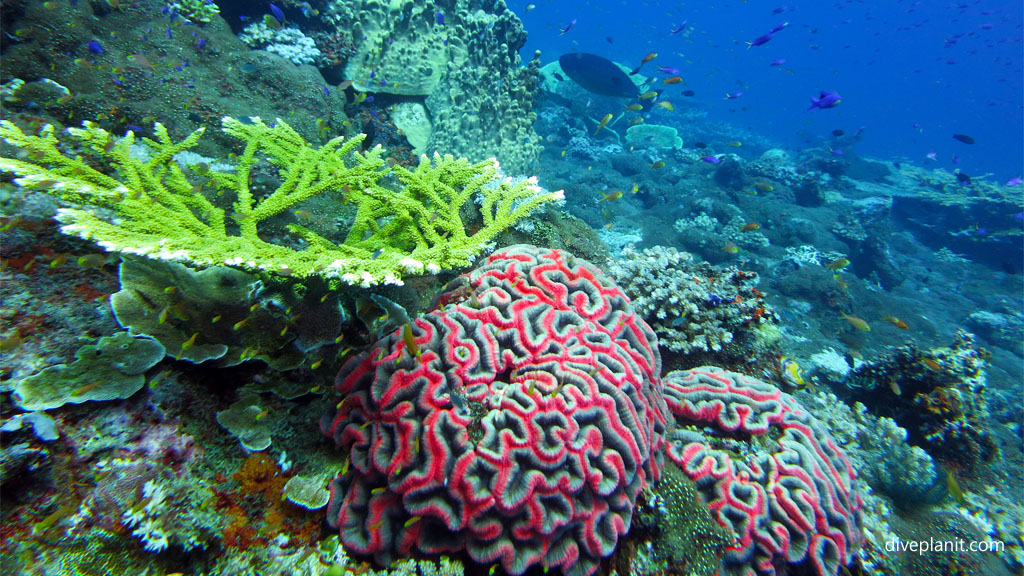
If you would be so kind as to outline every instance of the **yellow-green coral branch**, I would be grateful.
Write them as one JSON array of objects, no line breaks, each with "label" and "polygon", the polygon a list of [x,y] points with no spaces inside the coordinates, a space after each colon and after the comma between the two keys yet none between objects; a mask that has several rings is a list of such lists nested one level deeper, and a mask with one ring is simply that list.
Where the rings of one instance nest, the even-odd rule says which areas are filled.
[{"label": "yellow-green coral branch", "polygon": [[[64,232],[99,242],[105,249],[204,265],[224,264],[288,275],[337,277],[350,284],[400,283],[402,275],[428,273],[468,265],[493,237],[546,202],[560,198],[560,193],[544,193],[533,179],[517,182],[501,177],[496,160],[473,164],[450,156],[423,157],[415,170],[387,166],[380,146],[360,153],[363,134],[350,139],[336,138],[321,147],[313,147],[281,119],[269,126],[258,118],[223,119],[223,131],[246,142],[232,173],[193,168],[220,194],[229,192],[239,232],[232,234],[224,211],[203,194],[204,185],[192,184],[175,160],[175,156],[194,147],[203,133],[201,129],[175,143],[161,124],[154,125],[154,138],[137,143],[133,132],[117,139],[91,122],[68,132],[113,172],[103,173],[78,156],[65,155],[51,127],[47,126],[37,135],[27,135],[10,122],[0,122],[0,138],[22,150],[24,159],[0,158],[0,170],[17,174],[19,184],[55,195],[73,205],[57,212]],[[358,208],[344,244],[338,245],[302,226],[288,225],[287,230],[307,243],[303,251],[266,242],[258,235],[258,224],[306,200],[333,190]],[[278,168],[282,181],[276,190],[262,199],[255,199],[248,185],[253,166],[264,158]],[[460,213],[481,196],[483,227],[468,236]],[[392,173],[403,186],[396,191],[381,184],[382,178]],[[143,162],[133,154],[135,146],[146,146],[150,157]],[[89,207],[105,208],[113,213],[95,212]]]}]

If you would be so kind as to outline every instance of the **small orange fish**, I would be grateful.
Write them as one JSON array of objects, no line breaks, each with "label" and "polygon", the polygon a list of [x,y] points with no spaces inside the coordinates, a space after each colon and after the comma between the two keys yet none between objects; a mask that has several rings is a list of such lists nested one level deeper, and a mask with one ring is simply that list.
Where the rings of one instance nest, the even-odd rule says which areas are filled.
[{"label": "small orange fish", "polygon": [[920,358],[920,360],[926,366],[930,369],[938,371],[942,369],[941,364],[934,359],[925,357]]},{"label": "small orange fish", "polygon": [[862,319],[858,317],[851,316],[841,312],[840,316],[856,329],[862,331],[870,331],[870,327],[868,323]]},{"label": "small orange fish", "polygon": [[908,326],[905,322],[898,318],[893,316],[884,316],[881,320],[888,322],[894,326],[900,329],[904,330],[908,330]]},{"label": "small orange fish", "polygon": [[642,59],[641,64],[645,64],[658,56],[658,54],[654,52],[650,52],[652,53],[649,53]]},{"label": "small orange fish", "polygon": [[664,109],[668,111],[674,111],[674,106],[668,101],[660,101],[655,104],[655,107],[659,107]]},{"label": "small orange fish", "polygon": [[898,383],[894,380],[889,380],[888,384],[890,389],[895,395],[900,396],[901,394],[901,389]]},{"label": "small orange fish", "polygon": [[759,230],[761,227],[759,223],[753,222],[748,222],[741,227],[740,232],[747,232]]},{"label": "small orange fish", "polygon": [[664,82],[662,83],[670,85],[677,84],[683,82],[683,79],[679,76],[673,76],[668,78],[662,81]]}]

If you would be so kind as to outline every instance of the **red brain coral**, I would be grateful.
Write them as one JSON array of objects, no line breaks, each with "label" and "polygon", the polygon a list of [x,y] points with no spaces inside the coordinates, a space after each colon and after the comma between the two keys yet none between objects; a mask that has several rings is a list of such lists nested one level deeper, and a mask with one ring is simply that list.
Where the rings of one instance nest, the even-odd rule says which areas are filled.
[{"label": "red brain coral", "polygon": [[325,419],[323,428],[351,458],[345,471],[333,481],[328,517],[349,550],[373,556],[384,564],[415,549],[428,553],[449,553],[465,549],[477,563],[500,562],[507,572],[518,575],[534,564],[576,575],[592,574],[628,529],[640,489],[657,481],[660,471],[666,411],[659,378],[660,362],[655,336],[648,325],[635,316],[628,300],[610,279],[588,263],[559,251],[516,245],[492,255],[481,266],[452,282],[440,301],[446,305],[415,320],[412,329],[416,346],[411,350],[398,330],[346,364],[337,381],[345,398],[334,417]]},{"label": "red brain coral", "polygon": [[842,567],[852,562],[862,542],[861,498],[855,483],[856,475],[850,463],[819,421],[805,411],[794,398],[766,382],[711,366],[670,373],[663,378],[665,400],[679,427],[668,437],[667,454],[696,483],[716,519],[735,534],[736,540],[723,559],[723,575],[774,576],[780,564],[809,566],[807,573],[823,576],[836,576]]}]

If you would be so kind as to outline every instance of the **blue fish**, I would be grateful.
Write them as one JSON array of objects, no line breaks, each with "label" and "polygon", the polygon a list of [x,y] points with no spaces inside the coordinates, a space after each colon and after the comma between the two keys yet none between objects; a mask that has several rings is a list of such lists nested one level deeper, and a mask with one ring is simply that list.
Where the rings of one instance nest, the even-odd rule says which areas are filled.
[{"label": "blue fish", "polygon": [[284,14],[280,8],[273,3],[269,3],[269,7],[272,14],[278,21],[282,26],[286,20]]},{"label": "blue fish", "polygon": [[831,91],[820,91],[820,94],[818,98],[811,97],[811,104],[808,110],[812,110],[816,108],[821,109],[829,109],[837,106],[841,103],[842,98],[838,93]]},{"label": "blue fish", "polygon": [[101,54],[106,53],[102,46],[98,41],[93,40],[88,42],[87,46],[90,52],[97,54]]},{"label": "blue fish", "polygon": [[443,26],[445,26],[445,18],[443,12],[439,11],[438,10],[435,14],[436,21],[438,25]]}]

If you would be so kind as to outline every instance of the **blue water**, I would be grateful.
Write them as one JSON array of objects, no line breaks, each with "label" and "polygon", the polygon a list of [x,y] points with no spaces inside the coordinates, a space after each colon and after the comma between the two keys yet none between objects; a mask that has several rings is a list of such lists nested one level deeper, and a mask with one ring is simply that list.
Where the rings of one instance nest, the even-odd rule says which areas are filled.
[{"label": "blue water", "polygon": [[[1022,136],[1024,91],[1022,60],[1022,10],[1019,1],[944,2],[940,1],[745,2],[737,0],[710,2],[536,2],[536,8],[526,13],[527,1],[515,0],[509,4],[522,18],[530,36],[521,53],[525,61],[540,49],[545,64],[570,51],[592,52],[634,67],[650,51],[659,55],[643,69],[653,75],[656,64],[679,68],[687,85],[669,86],[665,97],[677,104],[683,101],[709,111],[709,120],[724,121],[761,134],[793,149],[825,143],[835,128],[851,134],[863,128],[858,154],[963,171],[974,176],[990,173],[1001,182],[1021,175],[1024,153]],[[809,98],[830,89],[844,97],[835,109],[808,111]],[[764,45],[748,49],[747,43],[787,20],[790,24]],[[951,138],[954,133],[970,135],[976,142],[969,146]],[[745,93],[740,99],[726,101],[722,96],[738,90]],[[698,93],[690,100],[678,95],[686,87]],[[563,36],[558,32],[574,18],[578,22]],[[685,31],[670,36],[671,29],[686,21]],[[782,66],[769,66],[776,59],[786,59]],[[934,151],[937,161],[925,158]]]}]

